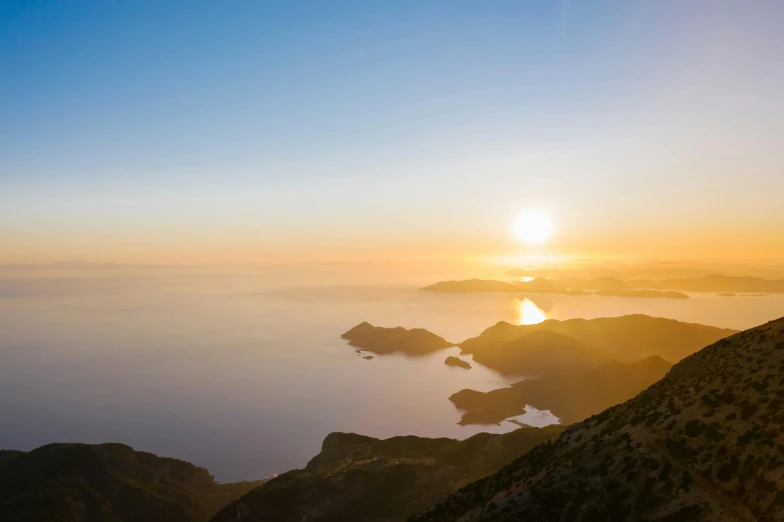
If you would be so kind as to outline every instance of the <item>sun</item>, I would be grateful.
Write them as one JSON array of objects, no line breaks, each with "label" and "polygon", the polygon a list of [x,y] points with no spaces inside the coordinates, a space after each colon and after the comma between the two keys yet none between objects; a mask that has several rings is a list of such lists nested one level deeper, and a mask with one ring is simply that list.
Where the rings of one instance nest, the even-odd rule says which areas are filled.
[{"label": "sun", "polygon": [[524,244],[532,246],[542,244],[550,238],[554,230],[553,222],[549,214],[543,210],[539,209],[531,209],[524,212],[515,220],[512,230],[515,237]]}]

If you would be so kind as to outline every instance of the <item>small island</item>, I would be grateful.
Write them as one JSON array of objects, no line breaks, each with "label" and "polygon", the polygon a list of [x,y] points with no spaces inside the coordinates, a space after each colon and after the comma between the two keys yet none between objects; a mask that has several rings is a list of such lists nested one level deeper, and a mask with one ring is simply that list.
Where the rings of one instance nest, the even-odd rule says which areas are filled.
[{"label": "small island", "polygon": [[389,328],[374,326],[368,322],[364,322],[344,333],[341,337],[349,342],[353,347],[380,355],[384,355],[399,352],[409,355],[420,356],[454,346],[454,344],[435,334],[420,328],[406,329],[401,327]]},{"label": "small island", "polygon": [[471,365],[467,362],[455,356],[449,356],[445,359],[444,364],[454,367],[458,367],[466,369],[471,369]]}]

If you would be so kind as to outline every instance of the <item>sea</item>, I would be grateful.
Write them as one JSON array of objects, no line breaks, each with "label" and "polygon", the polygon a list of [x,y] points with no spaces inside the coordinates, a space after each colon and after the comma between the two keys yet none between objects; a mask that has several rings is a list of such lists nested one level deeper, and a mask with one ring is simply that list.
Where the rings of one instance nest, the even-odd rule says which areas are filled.
[{"label": "sea", "polygon": [[[0,270],[0,448],[28,450],[53,442],[121,442],[137,449],[189,461],[208,469],[221,482],[259,479],[304,466],[319,450],[324,436],[333,431],[352,432],[383,438],[399,435],[464,438],[480,432],[502,433],[518,428],[512,422],[483,426],[458,426],[461,414],[447,398],[464,387],[487,392],[521,379],[504,377],[476,363],[471,370],[446,366],[443,359],[460,353],[457,347],[421,357],[393,354],[366,359],[339,336],[363,320],[378,326],[423,327],[456,343],[477,335],[499,321],[528,325],[548,319],[594,318],[638,313],[736,329],[749,328],[784,315],[784,295],[722,297],[715,294],[690,293],[691,299],[635,298],[546,294],[446,294],[423,291],[419,287],[445,278],[434,272],[400,271],[396,265],[292,264],[257,267],[225,268],[89,266],[69,267],[7,267]],[[541,426],[558,420],[549,413],[530,408],[518,421]]]}]

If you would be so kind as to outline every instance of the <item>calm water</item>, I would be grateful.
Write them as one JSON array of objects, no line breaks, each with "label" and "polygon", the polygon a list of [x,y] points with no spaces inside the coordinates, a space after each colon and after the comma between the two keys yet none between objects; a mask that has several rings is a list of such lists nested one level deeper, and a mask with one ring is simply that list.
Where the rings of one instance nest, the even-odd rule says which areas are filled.
[{"label": "calm water", "polygon": [[[132,273],[86,272],[4,271],[0,279],[0,448],[30,449],[54,441],[123,442],[140,449],[187,460],[210,469],[220,481],[256,479],[304,465],[319,449],[323,436],[332,431],[351,431],[381,437],[404,434],[464,438],[480,431],[504,432],[516,426],[459,427],[459,414],[446,397],[465,387],[488,391],[509,382],[479,365],[468,371],[443,365],[443,360],[457,348],[419,359],[396,355],[363,360],[338,337],[361,320],[384,326],[424,327],[458,343],[500,320],[527,324],[547,318],[597,317],[639,313],[741,329],[784,315],[784,296],[726,298],[696,293],[691,300],[645,299],[590,296],[534,295],[521,299],[506,295],[449,295],[417,291],[417,286],[440,279],[430,275],[384,286],[384,273],[359,278],[349,270],[337,270],[330,278],[309,268],[238,274],[169,270]],[[548,415],[529,411],[523,422],[547,422]]]}]

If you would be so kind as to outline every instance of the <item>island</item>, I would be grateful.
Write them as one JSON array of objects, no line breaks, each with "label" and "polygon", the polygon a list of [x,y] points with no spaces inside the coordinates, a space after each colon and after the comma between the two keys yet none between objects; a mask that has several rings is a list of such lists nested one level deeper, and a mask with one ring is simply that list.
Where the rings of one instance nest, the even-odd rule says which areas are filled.
[{"label": "island", "polygon": [[407,355],[418,356],[426,355],[456,345],[439,336],[421,328],[406,329],[402,327],[388,328],[374,326],[367,322],[363,322],[343,334],[341,338],[346,339],[352,347],[380,355],[384,355],[399,352]]},{"label": "island", "polygon": [[560,293],[574,295],[588,295],[582,288],[572,286],[566,282],[555,280],[549,280],[545,278],[537,278],[531,281],[520,281],[510,282],[479,279],[448,281],[443,281],[422,288],[421,290],[446,293]]},{"label": "island", "polygon": [[[685,298],[685,294],[677,295],[640,294],[636,292],[663,291],[686,292],[709,292],[736,293],[743,292],[764,293],[784,293],[784,279],[774,280],[743,276],[737,277],[714,274],[702,277],[657,279],[644,279],[624,280],[608,276],[589,279],[570,277],[562,277],[550,279],[543,277],[537,277],[531,280],[503,281],[484,279],[478,279],[443,281],[421,288],[426,291],[457,293],[558,293],[574,295],[582,295],[596,290],[601,295],[613,295],[625,297],[662,297]],[[610,291],[635,291],[629,294],[607,293]]]},{"label": "island", "polygon": [[606,296],[629,297],[660,298],[688,299],[691,297],[681,292],[673,291],[651,290],[616,289],[614,290],[608,289],[596,291],[596,295]]},{"label": "island", "polygon": [[471,279],[472,280],[449,281],[442,281],[422,288],[422,290],[435,292],[454,293],[480,293],[503,292],[519,292],[521,290],[517,284],[508,282],[491,280]]},{"label": "island", "polygon": [[455,356],[449,356],[445,359],[444,364],[454,367],[458,367],[466,369],[471,369],[471,365],[467,362]]}]

